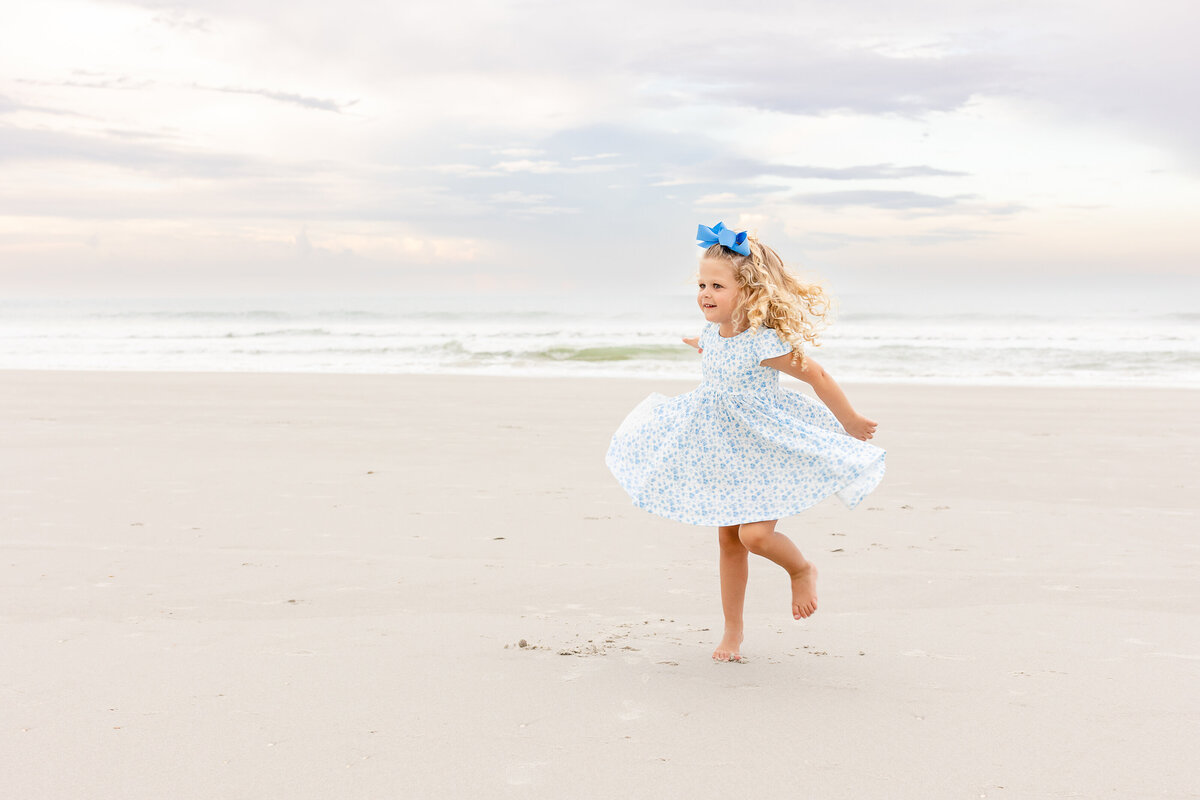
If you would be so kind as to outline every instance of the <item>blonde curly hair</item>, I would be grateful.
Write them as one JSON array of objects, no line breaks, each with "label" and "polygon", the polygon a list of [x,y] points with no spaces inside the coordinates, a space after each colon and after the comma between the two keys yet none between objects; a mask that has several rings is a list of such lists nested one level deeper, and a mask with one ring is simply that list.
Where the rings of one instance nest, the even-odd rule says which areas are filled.
[{"label": "blonde curly hair", "polygon": [[704,253],[703,258],[728,261],[732,267],[738,286],[739,302],[733,318],[735,330],[747,328],[755,331],[764,326],[774,329],[783,340],[792,346],[792,365],[799,364],[802,371],[805,367],[804,344],[819,346],[817,338],[821,329],[828,325],[831,300],[819,284],[804,284],[792,274],[775,251],[750,234],[746,240],[750,248],[750,255],[744,256],[718,244],[711,245]]}]

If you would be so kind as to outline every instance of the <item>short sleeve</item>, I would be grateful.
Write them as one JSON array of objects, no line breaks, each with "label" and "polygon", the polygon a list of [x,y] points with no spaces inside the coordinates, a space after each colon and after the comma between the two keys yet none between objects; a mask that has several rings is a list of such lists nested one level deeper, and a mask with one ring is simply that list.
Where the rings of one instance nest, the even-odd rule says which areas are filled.
[{"label": "short sleeve", "polygon": [[716,327],[716,324],[711,322],[706,322],[703,327],[699,337],[699,344],[703,347],[711,338]]},{"label": "short sleeve", "polygon": [[764,360],[791,353],[793,347],[781,339],[774,329],[761,327],[754,336],[754,347],[760,363]]}]

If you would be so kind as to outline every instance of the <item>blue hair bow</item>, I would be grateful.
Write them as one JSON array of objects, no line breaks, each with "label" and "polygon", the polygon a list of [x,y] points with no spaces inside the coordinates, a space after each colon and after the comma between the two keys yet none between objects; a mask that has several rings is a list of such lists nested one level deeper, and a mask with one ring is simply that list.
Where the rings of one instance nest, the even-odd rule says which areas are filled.
[{"label": "blue hair bow", "polygon": [[748,256],[752,253],[746,240],[747,236],[747,231],[735,232],[725,227],[722,222],[718,222],[714,227],[710,228],[699,224],[696,238],[698,246],[707,248],[715,244],[719,244],[744,256]]}]

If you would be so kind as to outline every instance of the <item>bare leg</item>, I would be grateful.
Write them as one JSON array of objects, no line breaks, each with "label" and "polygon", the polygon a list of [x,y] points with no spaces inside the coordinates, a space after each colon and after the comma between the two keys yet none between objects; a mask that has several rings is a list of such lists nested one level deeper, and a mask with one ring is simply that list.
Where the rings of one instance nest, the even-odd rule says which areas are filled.
[{"label": "bare leg", "polygon": [[805,559],[792,541],[785,535],[774,530],[777,519],[739,525],[739,540],[749,551],[767,558],[784,568],[790,576],[792,592],[792,612],[795,619],[805,618],[812,615],[817,607],[816,581],[817,573],[815,566]]},{"label": "bare leg", "polygon": [[744,621],[743,614],[745,594],[748,577],[748,551],[739,538],[739,526],[728,526],[718,528],[720,550],[720,573],[721,593],[724,616],[724,634],[712,656],[717,661],[737,661],[741,659],[740,646],[743,640]]}]

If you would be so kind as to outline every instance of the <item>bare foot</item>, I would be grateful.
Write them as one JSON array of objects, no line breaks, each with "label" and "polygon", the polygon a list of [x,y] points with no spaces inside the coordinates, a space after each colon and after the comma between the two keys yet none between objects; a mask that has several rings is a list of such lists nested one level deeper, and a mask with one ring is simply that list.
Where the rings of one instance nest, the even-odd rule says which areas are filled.
[{"label": "bare foot", "polygon": [[817,595],[816,590],[817,568],[809,561],[806,567],[791,576],[792,598],[792,611],[794,619],[808,618],[817,610]]},{"label": "bare foot", "polygon": [[713,659],[719,661],[741,661],[740,646],[743,640],[743,634],[739,631],[732,631],[726,630],[721,641],[717,646],[712,655]]}]

